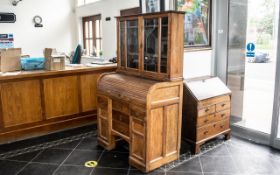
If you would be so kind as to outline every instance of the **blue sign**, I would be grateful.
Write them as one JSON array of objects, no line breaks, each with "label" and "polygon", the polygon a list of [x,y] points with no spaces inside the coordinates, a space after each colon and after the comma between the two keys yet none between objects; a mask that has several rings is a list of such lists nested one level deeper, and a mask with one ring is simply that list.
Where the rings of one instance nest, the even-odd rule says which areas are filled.
[{"label": "blue sign", "polygon": [[247,45],[247,49],[246,56],[249,57],[255,57],[255,52],[254,52],[256,48],[254,43],[248,43]]},{"label": "blue sign", "polygon": [[247,52],[246,56],[249,57],[255,57],[255,52]]},{"label": "blue sign", "polygon": [[255,44],[251,43],[248,43],[247,45],[247,49],[249,52],[253,52],[255,49]]}]

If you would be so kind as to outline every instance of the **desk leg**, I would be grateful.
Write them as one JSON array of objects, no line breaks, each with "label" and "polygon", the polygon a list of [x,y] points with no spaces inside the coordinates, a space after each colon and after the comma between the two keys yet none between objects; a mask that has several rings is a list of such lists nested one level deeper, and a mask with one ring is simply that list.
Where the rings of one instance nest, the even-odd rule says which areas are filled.
[{"label": "desk leg", "polygon": [[111,150],[115,148],[116,144],[115,141],[115,137],[111,135],[113,134],[111,133],[112,129],[112,100],[109,98],[102,96],[98,96],[97,119],[98,123],[98,140],[99,144],[107,150]]}]

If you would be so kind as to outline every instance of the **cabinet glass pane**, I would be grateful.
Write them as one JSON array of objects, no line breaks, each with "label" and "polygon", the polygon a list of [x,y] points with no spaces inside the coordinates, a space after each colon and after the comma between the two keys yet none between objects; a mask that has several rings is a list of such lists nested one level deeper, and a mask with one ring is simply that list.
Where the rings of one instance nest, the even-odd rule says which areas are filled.
[{"label": "cabinet glass pane", "polygon": [[124,67],[125,67],[125,22],[123,21],[121,22],[120,23],[120,56],[121,66]]},{"label": "cabinet glass pane", "polygon": [[138,21],[136,20],[130,20],[132,21],[127,21],[127,67],[130,68],[138,68],[139,63],[138,62]]},{"label": "cabinet glass pane", "polygon": [[168,45],[168,17],[164,17],[163,19],[162,17],[161,34],[161,59],[160,70],[161,68],[160,72],[163,73],[167,73],[167,61]]},{"label": "cabinet glass pane", "polygon": [[146,19],[144,25],[144,47],[144,70],[147,71],[157,72],[158,64],[158,19]]}]

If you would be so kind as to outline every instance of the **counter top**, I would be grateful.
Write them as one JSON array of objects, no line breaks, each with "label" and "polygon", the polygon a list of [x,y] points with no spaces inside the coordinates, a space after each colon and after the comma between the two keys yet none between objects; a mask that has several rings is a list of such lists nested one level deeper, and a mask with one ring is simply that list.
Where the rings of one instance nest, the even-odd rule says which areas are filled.
[{"label": "counter top", "polygon": [[14,79],[24,78],[28,78],[42,76],[51,76],[68,74],[75,73],[86,72],[90,72],[94,71],[115,69],[118,66],[115,64],[110,64],[106,65],[95,65],[87,66],[83,65],[73,66],[66,66],[64,70],[51,71],[43,70],[25,71],[6,72],[5,73],[1,72],[0,73],[0,81]]}]

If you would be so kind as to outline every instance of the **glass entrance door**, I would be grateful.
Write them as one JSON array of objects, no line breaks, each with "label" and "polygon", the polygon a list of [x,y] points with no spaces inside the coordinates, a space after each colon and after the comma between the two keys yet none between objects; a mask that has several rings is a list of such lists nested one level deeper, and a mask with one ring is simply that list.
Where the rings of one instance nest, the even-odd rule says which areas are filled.
[{"label": "glass entrance door", "polygon": [[229,32],[228,55],[227,83],[232,92],[232,112],[231,123],[235,126],[255,132],[270,135],[272,130],[272,121],[275,110],[274,105],[276,71],[276,67],[278,59],[277,54],[278,32],[279,0],[229,0]]}]

